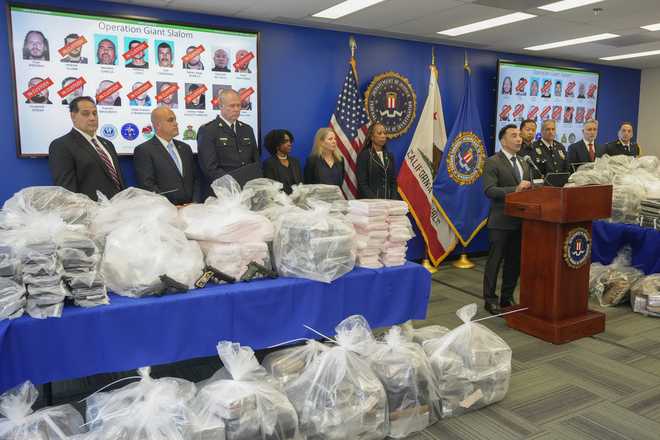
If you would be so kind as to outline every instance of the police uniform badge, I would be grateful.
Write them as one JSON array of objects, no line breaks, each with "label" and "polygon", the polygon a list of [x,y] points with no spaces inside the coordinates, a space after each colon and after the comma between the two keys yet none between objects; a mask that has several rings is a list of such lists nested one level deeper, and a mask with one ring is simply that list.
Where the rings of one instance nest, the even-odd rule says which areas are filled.
[{"label": "police uniform badge", "polygon": [[456,137],[447,151],[446,156],[448,174],[453,181],[460,185],[468,185],[473,183],[482,175],[486,157],[485,149],[482,141],[475,133],[469,132],[461,132]]},{"label": "police uniform badge", "polygon": [[591,240],[590,235],[587,229],[579,227],[570,230],[564,242],[563,251],[564,260],[568,266],[574,269],[580,268],[582,266],[588,261],[591,254]]},{"label": "police uniform badge", "polygon": [[367,89],[365,96],[365,105],[367,114],[371,122],[377,122],[383,125],[387,138],[393,138],[401,136],[409,130],[414,120],[416,112],[416,96],[413,88],[408,79],[397,73],[390,71],[374,77]]},{"label": "police uniform badge", "polygon": [[558,152],[558,153],[562,160],[565,160],[565,155],[563,151],[564,150],[559,149]]},{"label": "police uniform badge", "polygon": [[542,151],[540,147],[536,147],[535,152],[536,150],[536,154],[540,156],[541,154],[542,156]]}]

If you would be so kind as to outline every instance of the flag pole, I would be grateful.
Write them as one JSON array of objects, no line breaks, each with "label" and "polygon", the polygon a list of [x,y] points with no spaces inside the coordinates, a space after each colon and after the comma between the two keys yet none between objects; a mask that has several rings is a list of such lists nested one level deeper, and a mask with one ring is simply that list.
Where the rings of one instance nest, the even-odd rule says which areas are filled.
[{"label": "flag pole", "polygon": [[[460,269],[471,269],[475,267],[475,264],[469,260],[468,255],[464,252],[466,247],[462,246],[462,251],[458,260],[457,260],[451,265],[455,268]],[[468,71],[469,74],[472,74],[469,66],[467,54],[467,50],[465,50],[464,55],[464,69]]]},{"label": "flag pole", "polygon": [[[423,259],[422,265],[426,270],[432,274],[436,273],[438,269],[431,262],[428,256],[428,250],[426,250],[426,254],[427,258]],[[428,67],[433,71],[436,67],[435,49],[432,45],[432,54],[431,65]],[[435,159],[434,162],[435,170],[437,168]],[[434,169],[434,177],[435,175],[435,171]],[[438,74],[434,72],[434,74]],[[435,157],[435,150],[434,155]]]}]

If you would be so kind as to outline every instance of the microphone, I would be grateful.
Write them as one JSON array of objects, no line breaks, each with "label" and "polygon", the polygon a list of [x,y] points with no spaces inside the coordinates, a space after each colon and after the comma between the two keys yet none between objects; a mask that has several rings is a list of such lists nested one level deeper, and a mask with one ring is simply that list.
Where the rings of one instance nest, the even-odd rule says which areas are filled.
[{"label": "microphone", "polygon": [[533,167],[536,171],[541,177],[543,180],[544,176],[542,172],[541,174],[541,172],[535,163],[531,158],[530,156],[523,156],[523,160],[528,163],[531,167]]}]

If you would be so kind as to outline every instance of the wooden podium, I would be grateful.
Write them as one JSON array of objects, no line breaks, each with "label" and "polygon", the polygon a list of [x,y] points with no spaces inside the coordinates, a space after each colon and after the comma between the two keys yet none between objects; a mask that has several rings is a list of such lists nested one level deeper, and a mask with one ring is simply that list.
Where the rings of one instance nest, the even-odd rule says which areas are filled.
[{"label": "wooden podium", "polygon": [[588,310],[588,288],[591,257],[591,241],[592,219],[611,217],[612,185],[595,185],[582,187],[559,188],[555,187],[540,187],[527,191],[507,194],[506,199],[505,214],[523,219],[522,232],[520,303],[510,309],[527,308],[527,310],[506,315],[508,326],[555,344],[560,344],[602,332],[605,327],[605,314]]}]

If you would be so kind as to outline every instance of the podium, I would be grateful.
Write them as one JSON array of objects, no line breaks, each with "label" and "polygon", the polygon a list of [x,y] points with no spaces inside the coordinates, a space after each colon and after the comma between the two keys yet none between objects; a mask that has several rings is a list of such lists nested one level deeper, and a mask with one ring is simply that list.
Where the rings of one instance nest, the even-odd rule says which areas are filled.
[{"label": "podium", "polygon": [[591,255],[591,235],[592,219],[611,217],[612,185],[595,185],[591,186],[562,188],[552,187],[540,187],[527,191],[507,194],[506,199],[505,214],[523,219],[522,231],[520,303],[509,310],[528,308],[505,316],[508,326],[555,344],[560,344],[602,332],[605,327],[605,315],[588,309],[588,290]]}]

